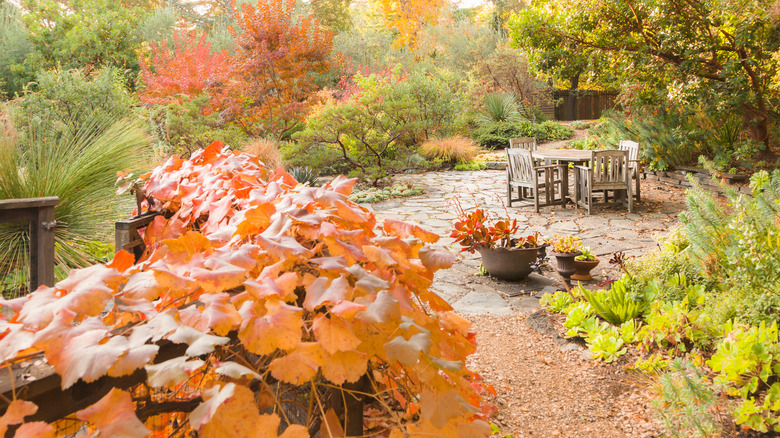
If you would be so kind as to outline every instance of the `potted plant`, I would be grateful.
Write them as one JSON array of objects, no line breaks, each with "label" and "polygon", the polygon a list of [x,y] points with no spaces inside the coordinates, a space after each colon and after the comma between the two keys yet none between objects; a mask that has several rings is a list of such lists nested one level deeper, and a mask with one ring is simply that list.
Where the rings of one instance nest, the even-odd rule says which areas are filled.
[{"label": "potted plant", "polygon": [[516,219],[507,218],[494,221],[484,209],[478,208],[467,214],[456,200],[455,207],[458,219],[454,224],[454,229],[450,236],[463,247],[461,251],[467,251],[471,253],[478,251],[482,258],[483,267],[491,275],[503,280],[514,281],[522,279],[532,272],[532,265],[537,261],[537,249],[540,243],[540,238],[538,233],[523,237],[515,235],[519,227]]},{"label": "potted plant", "polygon": [[591,270],[595,268],[599,264],[600,260],[595,255],[589,248],[583,248],[581,251],[582,253],[574,258],[575,273],[571,275],[571,280],[584,281],[592,280],[592,276],[590,274]]},{"label": "potted plant", "polygon": [[564,236],[555,235],[553,239],[550,239],[551,255],[555,256],[557,261],[557,269],[559,273],[566,281],[570,281],[570,276],[575,273],[574,257],[580,256],[582,247],[581,242],[578,238],[570,235]]}]

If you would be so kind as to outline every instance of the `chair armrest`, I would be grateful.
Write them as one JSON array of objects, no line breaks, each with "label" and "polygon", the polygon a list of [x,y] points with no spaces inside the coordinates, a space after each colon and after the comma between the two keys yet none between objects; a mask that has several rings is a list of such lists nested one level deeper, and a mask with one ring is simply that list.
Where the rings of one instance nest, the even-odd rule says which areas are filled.
[{"label": "chair armrest", "polygon": [[558,168],[565,167],[565,165],[563,164],[557,164],[553,165],[548,165],[538,166],[534,166],[534,169],[543,170],[541,169],[552,168]]},{"label": "chair armrest", "polygon": [[574,166],[575,170],[579,169],[587,171],[591,171],[592,169],[589,167],[581,165],[576,165]]}]

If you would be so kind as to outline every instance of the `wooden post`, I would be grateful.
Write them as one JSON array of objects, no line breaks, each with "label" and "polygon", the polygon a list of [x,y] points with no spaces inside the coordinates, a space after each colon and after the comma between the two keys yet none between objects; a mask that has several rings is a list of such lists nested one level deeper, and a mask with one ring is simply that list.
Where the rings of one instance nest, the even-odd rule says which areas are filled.
[{"label": "wooden post", "polygon": [[138,232],[138,229],[147,226],[160,213],[154,212],[148,212],[140,216],[127,220],[115,222],[115,252],[124,249],[134,254],[136,262],[138,261],[144,252],[145,247],[142,238]]},{"label": "wooden post", "polygon": [[0,200],[0,223],[9,222],[28,222],[30,235],[29,264],[30,274],[29,289],[30,293],[41,285],[54,286],[54,251],[55,247],[54,230],[56,223],[54,216],[54,210],[59,201],[59,197],[49,197],[13,199]]}]

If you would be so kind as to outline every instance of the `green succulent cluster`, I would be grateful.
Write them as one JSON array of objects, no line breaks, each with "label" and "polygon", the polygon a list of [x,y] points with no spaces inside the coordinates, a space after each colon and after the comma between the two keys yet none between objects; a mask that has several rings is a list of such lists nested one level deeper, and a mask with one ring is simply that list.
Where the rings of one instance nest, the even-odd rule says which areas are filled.
[{"label": "green succulent cluster", "polygon": [[417,187],[412,187],[409,185],[402,183],[396,183],[390,187],[380,188],[371,188],[364,190],[357,190],[350,195],[350,200],[359,203],[370,203],[381,202],[391,198],[409,197],[424,194],[424,189]]}]

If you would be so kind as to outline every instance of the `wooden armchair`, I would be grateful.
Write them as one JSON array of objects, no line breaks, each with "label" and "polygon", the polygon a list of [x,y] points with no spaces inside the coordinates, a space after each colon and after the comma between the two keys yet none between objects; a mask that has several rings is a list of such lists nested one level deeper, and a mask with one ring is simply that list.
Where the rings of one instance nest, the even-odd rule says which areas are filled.
[{"label": "wooden armchair", "polygon": [[509,140],[510,145],[510,149],[513,148],[518,148],[527,150],[531,151],[535,151],[537,149],[536,144],[536,137],[523,137],[521,138],[513,138]]},{"label": "wooden armchair", "polygon": [[[574,168],[575,180],[575,202],[577,209],[581,205],[587,208],[587,215],[591,214],[594,194],[598,192],[603,193],[606,203],[608,191],[612,191],[616,195],[624,191],[628,204],[628,212],[633,213],[633,197],[631,191],[631,169],[627,151],[613,150],[605,150],[603,151],[593,151],[590,163],[590,167],[578,165]],[[624,196],[613,196],[615,200]]]},{"label": "wooden armchair", "polygon": [[635,194],[637,202],[641,200],[640,183],[641,162],[639,160],[639,145],[637,142],[626,140],[621,140],[619,144],[619,150],[628,152],[628,158],[631,169],[631,177],[635,182]]},{"label": "wooden armchair", "polygon": [[[505,149],[507,156],[507,204],[511,207],[513,202],[520,201],[533,196],[535,212],[539,212],[541,192],[545,195],[542,205],[548,205],[563,204],[565,201],[562,194],[562,174],[567,171],[564,165],[537,165],[533,157],[533,152],[520,148],[510,148]],[[517,188],[518,197],[513,199],[513,193]],[[558,195],[556,199],[556,185]]]}]

